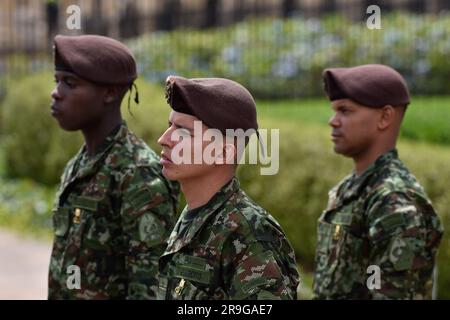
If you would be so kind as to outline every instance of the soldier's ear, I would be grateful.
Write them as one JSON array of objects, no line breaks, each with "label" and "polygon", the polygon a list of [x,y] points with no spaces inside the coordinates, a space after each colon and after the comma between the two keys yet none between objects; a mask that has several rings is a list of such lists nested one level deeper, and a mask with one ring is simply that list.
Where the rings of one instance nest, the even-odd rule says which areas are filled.
[{"label": "soldier's ear", "polygon": [[116,97],[116,88],[112,86],[107,86],[109,87],[105,87],[105,93],[103,99],[106,104],[109,104],[115,101]]},{"label": "soldier's ear", "polygon": [[396,113],[394,107],[390,105],[385,105],[384,107],[380,109],[380,115],[378,121],[378,128],[381,130],[385,130],[391,126],[395,119],[395,115]]},{"label": "soldier's ear", "polygon": [[127,91],[123,88],[125,87],[115,86],[107,86],[105,89],[104,102],[108,104],[112,103],[118,100],[120,104],[120,101],[125,93]]}]

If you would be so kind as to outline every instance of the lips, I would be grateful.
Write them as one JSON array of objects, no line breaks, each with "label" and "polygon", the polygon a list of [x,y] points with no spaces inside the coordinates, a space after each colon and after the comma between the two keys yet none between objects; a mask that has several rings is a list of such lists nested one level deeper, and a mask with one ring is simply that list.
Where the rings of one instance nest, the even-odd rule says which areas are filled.
[{"label": "lips", "polygon": [[166,153],[162,152],[161,154],[161,158],[160,163],[163,165],[171,164],[173,163],[170,158]]},{"label": "lips", "polygon": [[58,115],[59,113],[60,115],[60,109],[53,104],[51,106],[51,114],[54,116]]},{"label": "lips", "polygon": [[342,137],[342,135],[337,133],[332,133],[331,136],[331,140],[333,140],[333,141],[338,139]]}]

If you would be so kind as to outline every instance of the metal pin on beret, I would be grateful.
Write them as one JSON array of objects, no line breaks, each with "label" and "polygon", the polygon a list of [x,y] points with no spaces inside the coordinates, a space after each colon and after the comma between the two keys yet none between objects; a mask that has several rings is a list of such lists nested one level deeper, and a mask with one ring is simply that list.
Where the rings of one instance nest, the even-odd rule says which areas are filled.
[{"label": "metal pin on beret", "polygon": [[208,127],[217,129],[226,135],[226,129],[242,129],[245,131],[248,129],[258,129],[256,106],[254,99],[247,89],[238,83],[231,80],[220,78],[205,78],[189,79],[178,76],[169,76],[166,81],[166,98],[168,103],[172,109],[178,112],[193,115],[205,123]]},{"label": "metal pin on beret", "polygon": [[403,77],[395,70],[385,65],[375,64],[369,64],[348,68],[335,68],[325,69],[323,73],[324,87],[326,93],[331,101],[342,99],[350,99],[364,106],[375,108],[380,108],[386,105],[399,106],[410,104],[410,97],[407,85]]},{"label": "metal pin on beret", "polygon": [[54,61],[56,70],[69,71],[88,81],[99,84],[110,85],[131,85],[137,77],[136,64],[135,58],[129,49],[124,45],[118,41],[107,37],[95,35],[67,36],[57,35],[54,40]]}]

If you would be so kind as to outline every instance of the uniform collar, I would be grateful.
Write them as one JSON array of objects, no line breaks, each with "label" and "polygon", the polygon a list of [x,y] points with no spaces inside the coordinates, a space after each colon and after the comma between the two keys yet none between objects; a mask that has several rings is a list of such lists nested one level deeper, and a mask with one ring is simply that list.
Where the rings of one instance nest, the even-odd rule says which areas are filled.
[{"label": "uniform collar", "polygon": [[194,237],[209,218],[212,215],[220,209],[229,199],[232,195],[240,189],[240,184],[237,178],[233,177],[230,181],[223,186],[205,205],[199,208],[194,209],[192,210],[197,211],[195,218],[193,218],[186,235],[182,238],[177,237],[184,216],[190,212],[186,206],[181,214],[169,238],[167,248],[164,254],[165,255],[171,254],[176,252],[191,242]]},{"label": "uniform collar", "polygon": [[71,167],[69,168],[68,177],[73,177],[66,180],[65,184],[62,188],[63,190],[71,183],[75,180],[83,178],[91,175],[95,173],[103,162],[110,149],[116,144],[122,142],[127,135],[128,131],[127,125],[125,121],[121,121],[123,122],[116,128],[107,136],[99,149],[100,151],[93,156],[88,158],[86,152],[86,145],[84,144],[79,151],[75,157],[75,159]]},{"label": "uniform collar", "polygon": [[115,144],[121,141],[127,134],[128,129],[126,123],[123,121],[120,125],[113,130],[111,132],[105,139],[99,148],[99,150],[96,154],[89,158],[86,153],[86,145],[83,145],[78,156],[79,157],[87,157],[86,159],[85,165],[78,170],[77,177],[83,177],[91,174],[97,170],[98,165],[102,163],[106,155],[112,147]]},{"label": "uniform collar", "polygon": [[355,171],[345,179],[334,192],[338,193],[340,198],[344,201],[359,195],[361,191],[361,189],[365,187],[367,181],[382,171],[381,169],[387,166],[395,160],[398,160],[398,151],[394,148],[385,153],[380,156],[359,176],[357,176]]},{"label": "uniform collar", "polygon": [[374,163],[373,163],[361,174],[360,178],[366,177],[371,174],[379,170],[380,168],[385,166],[391,163],[393,159],[398,159],[398,151],[394,148],[383,154],[377,158]]}]

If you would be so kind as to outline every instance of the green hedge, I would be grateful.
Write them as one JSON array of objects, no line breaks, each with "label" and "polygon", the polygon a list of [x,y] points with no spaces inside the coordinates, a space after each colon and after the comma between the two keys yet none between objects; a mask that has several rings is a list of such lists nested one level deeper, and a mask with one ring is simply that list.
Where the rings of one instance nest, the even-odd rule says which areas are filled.
[{"label": "green hedge", "polygon": [[[243,187],[249,195],[266,208],[280,221],[296,251],[299,262],[304,270],[312,271],[316,237],[316,220],[326,205],[328,190],[351,170],[351,161],[334,154],[328,137],[329,129],[322,125],[298,123],[260,118],[261,128],[280,128],[280,170],[276,176],[260,176],[259,167],[246,165],[238,170]],[[62,132],[48,113],[50,100],[48,96],[53,84],[49,75],[41,74],[12,86],[2,108],[5,112],[4,123],[6,130],[6,146],[2,146],[5,162],[4,168],[10,175],[30,176],[53,185],[58,179],[64,164],[79,148],[81,141],[78,134]],[[447,229],[450,228],[450,193],[448,182],[450,178],[450,152],[448,148],[419,143],[402,142],[399,146],[400,155],[425,187]],[[27,224],[27,228],[47,228],[50,220],[50,211],[43,212],[42,200],[50,209],[53,189],[37,192],[39,188],[31,182],[15,182],[0,180],[0,224],[7,225],[12,221],[16,224]],[[142,105],[132,107],[133,117],[123,108],[130,128],[147,141],[156,150],[160,150],[155,141],[166,127],[169,109],[165,102],[163,88],[139,82]],[[446,232],[439,255],[439,297],[450,299],[450,240]]]},{"label": "green hedge", "polygon": [[[46,72],[42,72],[16,81],[11,81],[8,86],[6,98],[0,106],[1,118],[0,127],[2,127],[3,133],[1,141],[5,159],[6,175],[10,177],[27,177],[48,185],[53,185],[59,182],[59,178],[64,166],[71,157],[76,154],[82,144],[82,135],[78,132],[66,132],[60,129],[55,119],[50,114],[51,92],[54,86],[52,75]],[[131,107],[131,115],[127,109],[127,95],[123,103],[123,113],[128,123],[139,132],[144,140],[151,141],[160,134],[167,121],[169,109],[161,110],[153,110],[151,102],[157,99],[159,108],[164,102],[164,92],[162,88],[150,86],[139,80],[136,85],[141,88],[140,95],[142,106],[133,103]]]},{"label": "green hedge", "polygon": [[2,126],[3,134],[3,147],[5,154],[6,174],[11,177],[28,177],[40,182],[51,185],[59,181],[56,172],[61,172],[64,165],[70,155],[75,153],[80,146],[81,138],[79,133],[70,133],[62,132],[50,114],[50,105],[51,101],[50,94],[54,84],[53,79],[50,73],[39,73],[26,78],[8,83],[6,97],[0,109],[3,113],[3,122]]},{"label": "green hedge", "polygon": [[5,179],[0,176],[0,226],[6,228],[20,232],[24,234],[44,238],[48,240],[52,239],[51,227],[52,229],[51,211],[51,207],[53,203],[56,190],[54,187],[48,188],[29,179]]},{"label": "green hedge", "polygon": [[[240,167],[239,174],[244,189],[258,202],[272,213],[281,223],[296,251],[299,262],[307,270],[312,270],[316,243],[316,222],[319,216],[326,206],[328,190],[349,173],[352,167],[352,160],[333,154],[332,145],[329,139],[329,130],[322,126],[301,124],[294,125],[283,122],[266,120],[261,122],[261,127],[281,128],[280,133],[280,169],[278,174],[274,176],[260,176],[258,167],[246,165]],[[400,156],[423,185],[431,199],[446,229],[450,228],[450,191],[449,187],[450,175],[450,149],[448,148],[419,143],[400,142],[398,147]],[[439,259],[439,297],[444,298],[450,298],[450,239],[446,232],[440,248]]]},{"label": "green hedge", "polygon": [[394,67],[404,75],[413,94],[450,94],[448,79],[450,72],[450,14],[435,15],[403,13],[382,15],[382,30],[371,30],[366,27],[366,21],[350,21],[337,14],[320,19],[297,17],[283,20],[277,19],[261,19],[249,20],[229,27],[216,29],[166,32],[157,32],[142,36],[129,42],[139,64],[141,73],[147,80],[158,83],[162,83],[169,74],[181,74],[189,77],[220,76],[236,80],[246,86],[258,98],[284,98],[322,95],[321,74],[324,68],[372,63],[383,63]]}]

